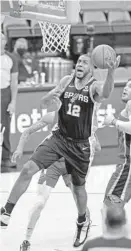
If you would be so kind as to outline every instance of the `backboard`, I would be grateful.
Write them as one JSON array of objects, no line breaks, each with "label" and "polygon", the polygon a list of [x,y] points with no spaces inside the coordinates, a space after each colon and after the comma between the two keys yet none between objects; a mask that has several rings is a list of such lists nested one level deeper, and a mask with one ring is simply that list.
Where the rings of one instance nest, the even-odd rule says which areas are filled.
[{"label": "backboard", "polygon": [[46,21],[50,22],[66,24],[70,24],[77,23],[79,19],[79,15],[80,7],[79,0],[52,0],[48,1],[44,0],[33,0],[35,1],[29,0],[2,0],[1,3],[1,10],[2,14],[7,15],[9,15],[18,18],[23,18],[32,20],[34,19],[40,21]]}]

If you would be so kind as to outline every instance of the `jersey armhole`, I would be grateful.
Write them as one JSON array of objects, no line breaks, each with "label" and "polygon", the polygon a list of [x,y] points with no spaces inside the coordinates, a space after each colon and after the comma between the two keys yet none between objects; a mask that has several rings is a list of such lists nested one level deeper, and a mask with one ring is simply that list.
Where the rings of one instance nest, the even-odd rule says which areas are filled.
[{"label": "jersey armhole", "polygon": [[97,100],[96,102],[93,96],[92,90],[93,86],[94,85],[96,81],[94,81],[90,86],[89,91],[91,99],[93,103],[97,103]]},{"label": "jersey armhole", "polygon": [[60,96],[61,98],[61,96],[69,84],[70,84],[74,77],[74,75],[68,75],[63,78],[63,82],[61,83],[62,89],[61,87],[62,91],[62,92]]}]

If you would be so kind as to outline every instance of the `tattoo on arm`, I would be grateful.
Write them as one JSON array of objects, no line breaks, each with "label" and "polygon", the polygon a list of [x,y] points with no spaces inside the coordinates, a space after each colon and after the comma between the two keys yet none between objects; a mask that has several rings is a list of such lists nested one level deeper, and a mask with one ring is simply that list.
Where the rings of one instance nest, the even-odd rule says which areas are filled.
[{"label": "tattoo on arm", "polygon": [[35,133],[36,132],[45,126],[46,126],[46,124],[41,118],[41,120],[34,124],[25,131],[23,133],[20,138],[20,139],[17,149],[21,149],[23,150],[25,145],[29,138],[31,134]]},{"label": "tattoo on arm", "polygon": [[72,76],[65,76],[55,88],[48,93],[42,97],[41,104],[48,105],[48,101],[50,104],[51,97],[52,99],[54,95],[55,96],[60,97],[61,95],[64,91],[67,85],[68,85],[72,78]]}]

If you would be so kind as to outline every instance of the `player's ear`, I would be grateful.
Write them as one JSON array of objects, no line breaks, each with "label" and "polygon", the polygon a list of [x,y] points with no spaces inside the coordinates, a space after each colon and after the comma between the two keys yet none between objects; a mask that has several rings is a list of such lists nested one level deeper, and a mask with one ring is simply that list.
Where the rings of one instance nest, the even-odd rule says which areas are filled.
[{"label": "player's ear", "polygon": [[90,70],[91,75],[93,75],[94,71],[94,69],[93,65],[91,65]]}]

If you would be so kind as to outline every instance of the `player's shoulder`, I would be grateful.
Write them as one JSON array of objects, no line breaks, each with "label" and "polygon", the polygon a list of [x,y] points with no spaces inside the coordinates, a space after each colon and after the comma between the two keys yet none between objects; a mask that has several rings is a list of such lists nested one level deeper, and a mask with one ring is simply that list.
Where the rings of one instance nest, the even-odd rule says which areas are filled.
[{"label": "player's shoulder", "polygon": [[97,80],[97,79],[93,77],[92,79],[91,88],[93,92],[99,92],[99,91],[103,86],[103,81]]},{"label": "player's shoulder", "polygon": [[66,84],[67,82],[68,81],[72,79],[73,75],[67,75],[63,77],[60,82],[62,84]]},{"label": "player's shoulder", "polygon": [[59,84],[58,89],[63,90],[67,87],[72,80],[73,79],[73,75],[67,75],[63,77],[60,81],[60,86]]},{"label": "player's shoulder", "polygon": [[94,78],[93,85],[95,88],[101,88],[103,85],[103,81],[98,80]]}]

